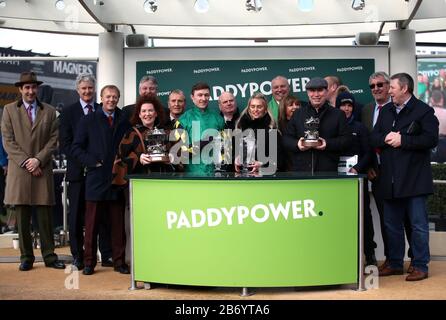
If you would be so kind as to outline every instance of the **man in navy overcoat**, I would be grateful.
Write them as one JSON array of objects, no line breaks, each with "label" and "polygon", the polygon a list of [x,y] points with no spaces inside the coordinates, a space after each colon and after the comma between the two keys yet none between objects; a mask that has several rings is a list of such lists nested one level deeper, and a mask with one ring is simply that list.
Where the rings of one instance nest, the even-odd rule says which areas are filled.
[{"label": "man in navy overcoat", "polygon": [[121,207],[114,202],[124,200],[117,198],[117,193],[112,187],[112,168],[119,144],[126,131],[131,127],[128,120],[117,106],[120,95],[119,89],[113,85],[107,85],[101,91],[102,107],[81,119],[72,147],[72,155],[86,167],[86,182],[85,189],[86,209],[85,220],[84,261],[85,267],[82,274],[93,275],[97,260],[97,245],[98,225],[102,219],[109,219],[111,226],[111,242],[114,268],[121,273],[129,273],[129,269],[125,262],[125,245],[124,212],[116,209]]},{"label": "man in navy overcoat", "polygon": [[389,265],[379,272],[380,276],[403,274],[403,263],[405,247],[403,221],[407,210],[412,230],[411,245],[413,256],[412,265],[414,270],[407,276],[406,281],[415,281],[422,280],[428,277],[428,265],[430,258],[428,217],[426,205],[427,196],[433,193],[433,185],[430,161],[430,149],[438,145],[439,123],[432,108],[413,95],[414,82],[411,76],[405,73],[399,73],[392,76],[389,91],[392,98],[393,104],[382,109],[371,136],[371,144],[380,150],[382,189],[384,200],[384,221],[387,234],[389,250]]}]

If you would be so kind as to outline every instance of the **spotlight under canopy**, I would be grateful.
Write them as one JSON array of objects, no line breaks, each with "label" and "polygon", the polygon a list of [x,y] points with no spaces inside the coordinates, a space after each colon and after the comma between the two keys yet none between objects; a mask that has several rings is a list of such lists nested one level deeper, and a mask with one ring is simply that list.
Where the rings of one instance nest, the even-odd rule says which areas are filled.
[{"label": "spotlight under canopy", "polygon": [[196,0],[194,6],[195,11],[199,13],[206,13],[209,9],[209,1],[207,0]]},{"label": "spotlight under canopy", "polygon": [[262,8],[263,7],[262,4],[261,0],[246,0],[246,10],[249,11],[259,12]]},{"label": "spotlight under canopy", "polygon": [[145,12],[149,13],[153,13],[156,12],[158,7],[157,2],[156,0],[146,0],[143,5]]},{"label": "spotlight under canopy", "polygon": [[65,9],[66,5],[64,1],[62,0],[57,0],[55,3],[55,5],[56,9],[61,11]]},{"label": "spotlight under canopy", "polygon": [[363,10],[365,6],[365,0],[353,0],[352,4],[352,8],[355,10]]},{"label": "spotlight under canopy", "polygon": [[312,0],[298,0],[298,7],[300,11],[305,12],[309,12],[313,11],[314,5],[314,1]]}]

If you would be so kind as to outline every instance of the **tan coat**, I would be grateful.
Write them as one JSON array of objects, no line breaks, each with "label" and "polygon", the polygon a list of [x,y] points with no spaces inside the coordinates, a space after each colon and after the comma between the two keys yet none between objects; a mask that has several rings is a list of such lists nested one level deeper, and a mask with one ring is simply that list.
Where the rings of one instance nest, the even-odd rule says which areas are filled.
[{"label": "tan coat", "polygon": [[[10,205],[54,205],[55,201],[53,181],[52,164],[52,155],[57,147],[58,127],[58,122],[55,108],[48,104],[38,102],[36,118],[32,127],[29,120],[24,106],[22,100],[5,105],[2,120],[1,129],[4,148],[8,155],[8,172],[7,176],[4,203]],[[21,166],[27,159],[33,157],[39,159],[43,175],[39,177],[35,177]]]}]

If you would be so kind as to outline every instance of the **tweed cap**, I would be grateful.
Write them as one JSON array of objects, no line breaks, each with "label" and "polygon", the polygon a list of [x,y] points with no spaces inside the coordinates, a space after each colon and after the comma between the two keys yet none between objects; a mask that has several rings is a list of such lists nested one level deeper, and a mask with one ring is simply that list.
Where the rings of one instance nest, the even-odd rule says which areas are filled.
[{"label": "tweed cap", "polygon": [[306,90],[311,89],[318,89],[323,88],[327,89],[328,88],[328,84],[326,80],[322,78],[318,77],[314,77],[316,78],[312,78],[306,85]]}]

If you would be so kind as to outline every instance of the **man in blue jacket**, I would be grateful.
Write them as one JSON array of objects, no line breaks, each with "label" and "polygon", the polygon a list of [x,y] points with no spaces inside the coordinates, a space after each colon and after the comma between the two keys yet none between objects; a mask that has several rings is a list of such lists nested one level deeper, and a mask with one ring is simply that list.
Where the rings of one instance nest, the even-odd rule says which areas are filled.
[{"label": "man in blue jacket", "polygon": [[[84,167],[74,156],[71,149],[80,120],[87,115],[94,112],[102,107],[95,100],[95,94],[96,80],[94,76],[90,74],[79,74],[76,80],[76,87],[79,97],[77,101],[70,105],[64,107],[60,117],[59,140],[60,148],[67,158],[67,163],[66,180],[68,181],[69,221],[70,247],[71,253],[73,257],[73,265],[79,270],[83,270],[84,266],[83,262],[84,256],[83,246],[84,242],[85,191],[85,180]],[[107,267],[112,267],[112,252],[109,225],[107,222],[99,225],[99,249],[101,254],[102,266]]]},{"label": "man in blue jacket", "polygon": [[427,196],[433,193],[433,185],[430,161],[430,149],[438,144],[439,124],[433,109],[413,95],[414,82],[411,76],[405,73],[399,73],[392,76],[389,90],[393,103],[385,106],[381,111],[371,137],[371,142],[373,146],[381,150],[380,154],[382,175],[382,189],[384,200],[384,221],[388,238],[389,254],[389,265],[379,272],[380,276],[403,275],[403,263],[405,246],[403,222],[407,210],[412,230],[411,245],[413,256],[412,265],[414,270],[406,277],[406,281],[415,281],[422,280],[428,277],[428,264],[430,259],[428,217],[426,205]]},{"label": "man in blue jacket", "polygon": [[112,188],[112,181],[113,177],[112,168],[119,144],[126,131],[130,128],[130,124],[124,114],[117,106],[120,95],[119,89],[113,85],[107,85],[102,88],[101,95],[102,106],[94,112],[82,117],[78,125],[77,130],[72,146],[72,154],[86,169],[85,194],[86,206],[85,219],[84,256],[84,275],[92,275],[97,262],[97,248],[98,226],[104,219],[109,219],[111,227],[111,240],[114,270],[124,274],[130,273],[129,268],[125,261],[125,243],[124,212],[121,208],[122,199],[118,197],[118,193]]}]

